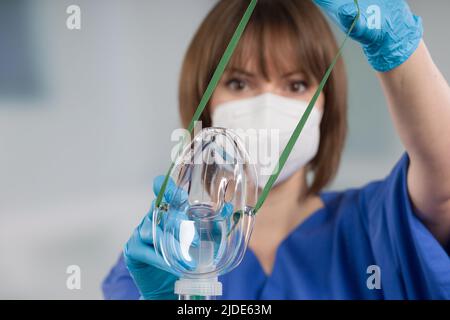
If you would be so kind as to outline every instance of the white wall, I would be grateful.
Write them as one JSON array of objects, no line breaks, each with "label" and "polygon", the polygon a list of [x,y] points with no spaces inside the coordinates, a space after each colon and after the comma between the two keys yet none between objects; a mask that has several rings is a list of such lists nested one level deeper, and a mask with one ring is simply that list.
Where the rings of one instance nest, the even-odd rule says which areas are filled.
[{"label": "white wall", "polygon": [[[200,21],[216,1],[210,0],[144,0],[122,1],[118,0],[76,1],[82,8],[82,31],[68,31],[65,26],[66,8],[74,1],[27,1],[36,66],[40,70],[41,92],[36,98],[0,98],[0,298],[101,298],[100,283],[117,257],[132,229],[147,211],[152,199],[152,177],[166,171],[169,164],[170,132],[179,125],[177,110],[177,86],[179,70],[186,47]],[[350,132],[342,166],[333,188],[358,186],[373,179],[385,176],[401,154],[402,148],[392,126],[377,80],[356,44],[350,42],[345,52],[350,82]],[[450,3],[444,0],[422,1],[416,0],[409,3],[425,21],[425,39],[437,63],[449,80],[450,74],[448,31],[449,23],[445,14],[450,12]],[[70,291],[65,288],[66,266],[77,263],[82,269],[82,291]]]}]

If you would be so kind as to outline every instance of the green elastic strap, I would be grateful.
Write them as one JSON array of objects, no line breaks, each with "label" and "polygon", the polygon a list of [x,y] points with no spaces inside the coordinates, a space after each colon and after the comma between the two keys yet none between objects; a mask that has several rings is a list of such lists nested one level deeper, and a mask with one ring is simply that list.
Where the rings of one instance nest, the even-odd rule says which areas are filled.
[{"label": "green elastic strap", "polygon": [[[260,197],[259,197],[255,207],[252,211],[253,215],[260,209],[268,195],[273,184],[275,182],[295,144],[309,116],[339,57],[341,56],[343,48],[360,15],[360,10],[358,0],[354,0],[355,5],[357,6],[358,12],[339,49],[331,64],[328,68],[315,93],[307,108],[301,118],[283,151],[279,159],[276,167],[265,186]],[[203,96],[191,121],[188,128],[189,133],[191,133],[196,122],[200,117],[220,79],[225,69],[252,14],[257,3],[257,0],[252,0],[242,18],[214,73],[212,78]],[[164,181],[155,203],[156,207],[159,207],[169,179],[172,170],[175,164],[173,161],[166,175]],[[184,139],[180,145],[180,149],[184,146]]]}]

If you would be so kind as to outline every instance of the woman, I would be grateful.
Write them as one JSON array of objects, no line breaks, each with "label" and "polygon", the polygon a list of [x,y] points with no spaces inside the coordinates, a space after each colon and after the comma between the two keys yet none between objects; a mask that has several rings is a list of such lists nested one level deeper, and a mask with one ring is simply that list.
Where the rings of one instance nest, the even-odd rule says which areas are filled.
[{"label": "woman", "polygon": [[[387,177],[360,188],[339,192],[321,192],[337,172],[346,132],[346,79],[342,60],[338,62],[315,107],[316,121],[310,119],[310,134],[302,134],[294,152],[302,156],[290,158],[282,175],[259,212],[248,250],[240,266],[222,277],[224,299],[404,299],[433,298],[450,299],[450,261],[449,256],[450,220],[450,94],[448,85],[434,64],[422,39],[422,24],[403,0],[359,1],[363,14],[351,36],[362,45],[364,53],[380,79],[396,129],[407,151]],[[217,126],[236,127],[236,123],[250,128],[251,117],[233,119],[230,112],[247,107],[251,110],[269,110],[274,123],[284,122],[280,112],[273,111],[278,107],[297,108],[309,101],[337,50],[335,39],[319,9],[309,0],[260,0],[235,53],[202,118],[203,126]],[[187,125],[226,46],[248,3],[240,0],[224,0],[219,2],[202,23],[189,48],[185,58],[180,81],[180,111],[183,124]],[[136,229],[125,247],[124,253],[103,284],[105,297],[111,299],[172,299],[175,277],[169,271],[161,258],[155,255],[151,237],[151,216],[147,215]],[[353,0],[315,0],[318,4],[345,32],[357,14]],[[381,15],[380,25],[371,21],[369,5],[375,5]],[[154,190],[157,195],[162,181],[160,176],[154,183]],[[306,174],[313,174],[312,183],[307,183]],[[170,200],[171,184],[164,196]],[[290,125],[280,130],[293,130]]]}]

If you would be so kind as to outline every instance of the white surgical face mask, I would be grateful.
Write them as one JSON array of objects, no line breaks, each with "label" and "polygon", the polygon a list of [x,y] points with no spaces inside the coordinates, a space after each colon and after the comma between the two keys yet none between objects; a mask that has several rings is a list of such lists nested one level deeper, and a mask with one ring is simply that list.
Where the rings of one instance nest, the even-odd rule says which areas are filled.
[{"label": "white surgical face mask", "polygon": [[[243,141],[251,160],[255,164],[258,176],[258,186],[263,188],[271,175],[286,144],[307,107],[308,102],[267,93],[255,97],[228,102],[217,106],[212,115],[212,126],[217,127],[222,127],[233,130]],[[320,138],[320,125],[322,113],[314,107],[306,123],[275,184],[282,182],[314,158],[318,150]]]}]

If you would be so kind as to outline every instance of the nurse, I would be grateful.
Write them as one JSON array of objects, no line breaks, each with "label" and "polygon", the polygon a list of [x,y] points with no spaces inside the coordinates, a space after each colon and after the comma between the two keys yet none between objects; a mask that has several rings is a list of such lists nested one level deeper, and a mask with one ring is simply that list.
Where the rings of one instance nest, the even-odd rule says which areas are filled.
[{"label": "nurse", "polygon": [[[381,82],[397,132],[405,148],[405,153],[383,180],[371,182],[360,188],[337,192],[323,192],[323,188],[332,181],[338,168],[346,134],[346,78],[343,62],[339,60],[315,107],[316,120],[311,118],[277,182],[259,212],[248,250],[241,264],[231,272],[221,277],[224,289],[223,299],[450,299],[450,91],[447,83],[433,62],[422,38],[422,23],[403,0],[361,0],[360,5],[363,14],[351,36],[361,44],[364,54]],[[323,15],[311,0],[260,0],[230,63],[201,119],[204,126],[220,126],[247,129],[258,123],[263,127],[279,127],[282,136],[292,132],[291,120],[284,115],[309,101],[337,50],[336,41]],[[249,2],[240,0],[221,0],[210,12],[195,35],[184,59],[179,90],[180,113],[183,124],[187,126],[219,60]],[[173,288],[176,277],[170,273],[161,258],[155,254],[152,242],[150,212],[133,232],[117,263],[103,282],[104,297],[108,299],[175,299]],[[316,4],[345,32],[357,14],[353,0],[315,0]],[[370,22],[368,6],[379,9],[380,19],[378,28]],[[157,196],[162,183],[162,176],[154,180],[154,191]],[[163,196],[169,199],[172,184]],[[305,178],[312,174],[310,184]]]}]

